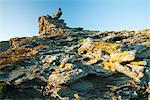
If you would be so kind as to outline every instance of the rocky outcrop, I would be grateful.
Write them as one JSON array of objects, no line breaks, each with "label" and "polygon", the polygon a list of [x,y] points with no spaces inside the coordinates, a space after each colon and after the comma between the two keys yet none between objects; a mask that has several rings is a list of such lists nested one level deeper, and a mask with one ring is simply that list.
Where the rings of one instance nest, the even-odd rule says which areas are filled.
[{"label": "rocky outcrop", "polygon": [[46,16],[40,16],[38,21],[39,25],[39,35],[40,33],[41,37],[46,38],[57,36],[68,34],[68,30],[66,29],[70,29],[66,26],[66,22],[65,24],[63,19],[58,19],[60,18],[62,13],[60,7],[57,12],[56,10],[56,12],[52,17],[48,15]]},{"label": "rocky outcrop", "polygon": [[52,17],[53,18],[58,20],[61,16],[62,14],[61,8],[59,8]]},{"label": "rocky outcrop", "polygon": [[66,29],[67,29],[67,27],[65,23],[64,24],[64,20],[59,20],[52,18],[50,17],[52,16],[43,16],[39,17],[39,34],[42,36],[40,37],[47,38],[55,36],[63,35],[68,33]]},{"label": "rocky outcrop", "polygon": [[[122,45],[121,44],[111,43],[105,43],[93,42],[89,38],[85,40],[80,44],[82,44],[78,52],[82,55],[84,59],[89,59],[85,61],[86,62],[84,63],[89,65],[97,63],[98,61],[102,61],[101,62],[99,65],[99,66],[104,68],[105,69],[112,71],[112,72],[117,71],[123,73],[132,78],[136,81],[138,82],[141,80],[139,79],[143,77],[144,66],[147,65],[146,61],[134,61],[135,59],[135,55],[136,51],[132,50],[133,51],[123,51],[119,49],[116,48],[118,48]],[[82,53],[87,52],[84,54]],[[102,53],[104,52],[105,54]],[[128,62],[127,64],[125,63]],[[124,63],[123,65],[121,64]]]},{"label": "rocky outcrop", "polygon": [[39,28],[39,33],[42,39],[43,38],[48,38],[57,36],[64,35],[68,34],[72,32],[78,32],[83,30],[84,29],[79,27],[77,28],[71,28],[67,26],[66,27],[66,22],[65,24],[63,19],[58,19],[61,17],[62,13],[61,9],[59,8],[57,12],[56,10],[56,13],[52,16],[46,15],[48,16],[40,16],[38,20]]},{"label": "rocky outcrop", "polygon": [[15,38],[10,39],[11,47],[0,53],[0,98],[3,99],[70,99],[98,99],[102,100],[104,99],[108,100],[125,99],[147,99],[150,92],[150,54],[150,48],[149,43],[150,39],[149,35],[150,31],[149,29],[138,31],[103,32],[83,30],[82,28],[68,28],[63,20],[59,19],[60,15],[59,17],[56,13],[55,17],[47,16],[43,16],[39,17],[39,32],[40,36],[29,37]]}]

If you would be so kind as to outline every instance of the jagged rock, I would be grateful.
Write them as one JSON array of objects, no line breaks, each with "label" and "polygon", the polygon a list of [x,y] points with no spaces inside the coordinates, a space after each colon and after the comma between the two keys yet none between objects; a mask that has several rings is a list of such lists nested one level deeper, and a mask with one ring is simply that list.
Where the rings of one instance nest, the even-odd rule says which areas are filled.
[{"label": "jagged rock", "polygon": [[64,24],[62,20],[53,19],[53,18],[45,16],[41,16],[40,18],[39,16],[39,22],[38,20],[39,24],[39,35],[40,33],[41,37],[46,38],[57,36],[63,35],[68,33],[67,29],[66,31],[67,27],[65,23]]},{"label": "jagged rock", "polygon": [[14,38],[11,38],[9,42],[12,47],[16,48],[24,44],[29,41],[31,41],[32,38],[28,37],[16,38],[18,37]]},{"label": "jagged rock", "polygon": [[52,18],[57,19],[59,19],[61,17],[62,13],[61,8],[59,8],[52,17]]},{"label": "jagged rock", "polygon": [[[135,57],[135,51],[123,51],[123,52],[118,49],[117,48],[121,45],[117,44],[107,43],[108,44],[100,43],[96,43],[92,42],[89,38],[85,40],[81,43],[81,47],[80,47],[78,52],[84,56],[84,58],[88,59],[88,62],[86,59],[85,64],[86,64],[90,65],[99,62],[97,61],[101,61],[100,66],[101,66],[106,69],[112,71],[117,71],[125,74],[134,79],[134,80],[139,82],[141,80],[139,79],[143,77],[144,66],[146,65],[146,63],[145,61],[137,62],[131,62],[131,64],[127,64],[127,66],[125,66],[125,62],[127,62],[134,61]],[[106,53],[102,55],[102,52],[104,52]],[[133,70],[129,71],[131,70],[127,67],[129,67]],[[123,63],[124,63],[124,66],[120,64]],[[85,55],[84,53],[85,51]],[[139,77],[138,75],[139,73]]]},{"label": "jagged rock", "polygon": [[67,24],[63,22],[65,21],[61,19],[59,21],[59,19],[62,13],[60,7],[57,12],[56,10],[56,13],[52,16],[54,17],[48,16],[40,16],[38,21],[39,25],[39,33],[42,38],[48,38],[56,36],[64,35],[69,33],[68,29],[69,31],[69,28],[65,25]]},{"label": "jagged rock", "polygon": [[56,12],[52,17],[48,15],[49,16],[40,16],[38,20],[39,26],[39,33],[42,39],[43,38],[48,38],[58,36],[69,34],[71,32],[78,32],[83,30],[83,28],[70,28],[66,26],[66,22],[65,24],[63,19],[59,19],[62,14],[60,7],[57,12],[56,10]]},{"label": "jagged rock", "polygon": [[63,20],[58,18],[61,16],[59,11],[52,17],[48,15],[39,17],[39,32],[40,36],[29,37],[15,38],[10,39],[10,47],[0,52],[0,95],[0,99],[39,99],[102,99],[100,100],[107,99],[147,99],[149,91],[150,84],[149,80],[150,74],[150,51],[149,42],[150,40],[149,29],[138,31],[126,31],[126,30],[118,32],[113,31],[109,32],[104,32],[84,30],[81,28],[71,28],[67,27]]}]

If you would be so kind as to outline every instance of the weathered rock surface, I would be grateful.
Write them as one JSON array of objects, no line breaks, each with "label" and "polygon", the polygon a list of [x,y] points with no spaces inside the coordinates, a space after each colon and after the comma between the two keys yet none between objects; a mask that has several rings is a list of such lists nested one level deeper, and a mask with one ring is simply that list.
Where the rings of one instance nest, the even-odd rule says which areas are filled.
[{"label": "weathered rock surface", "polygon": [[52,17],[48,15],[46,16],[40,16],[38,21],[39,25],[39,33],[41,37],[46,38],[57,36],[62,35],[68,34],[69,33],[68,29],[69,31],[69,27],[66,26],[66,22],[65,24],[63,19],[58,19],[61,17],[62,13],[60,7],[57,12],[56,10],[56,12]]},{"label": "weathered rock surface", "polygon": [[4,41],[0,42],[0,52],[6,51],[9,47],[10,49],[10,46],[9,41]]},{"label": "weathered rock surface", "polygon": [[40,36],[17,38],[13,38],[9,41],[11,46],[4,50],[0,54],[0,98],[3,99],[66,99],[82,99],[115,100],[136,99],[147,100],[150,89],[150,29],[148,29],[137,31],[104,32],[83,30],[82,28],[71,28],[67,27],[63,20],[59,19],[61,15],[59,10],[53,17],[49,16],[43,16],[39,17],[39,32]]},{"label": "weathered rock surface", "polygon": [[42,16],[40,17],[39,18],[39,35],[40,33],[41,37],[46,38],[57,36],[67,34],[68,33],[66,24],[62,21],[64,20],[59,20],[55,19],[50,16]]}]

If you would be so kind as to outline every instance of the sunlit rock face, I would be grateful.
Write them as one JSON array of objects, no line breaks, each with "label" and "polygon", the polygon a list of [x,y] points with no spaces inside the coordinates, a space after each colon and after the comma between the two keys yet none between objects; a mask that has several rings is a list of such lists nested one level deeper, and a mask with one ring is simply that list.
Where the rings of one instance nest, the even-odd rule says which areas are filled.
[{"label": "sunlit rock face", "polygon": [[53,16],[48,16],[50,15],[44,16],[40,16],[38,19],[39,33],[42,38],[46,38],[58,36],[63,35],[69,34],[70,32],[77,31],[81,31],[84,29],[79,27],[77,28],[70,28],[67,26],[66,25],[66,24],[63,19],[60,19],[60,18],[62,14],[60,7],[55,13]]},{"label": "sunlit rock face", "polygon": [[70,29],[66,26],[66,22],[65,24],[63,19],[58,19],[60,18],[62,13],[60,8],[59,8],[52,17],[48,15],[46,16],[40,16],[38,20],[39,28],[39,33],[41,37],[46,38],[57,36],[64,35],[68,33],[68,30],[66,29]]},{"label": "sunlit rock face", "polygon": [[59,8],[58,10],[52,17],[48,15],[39,17],[39,36],[29,37],[15,38],[9,39],[11,40],[5,44],[11,44],[7,48],[1,47],[5,45],[0,43],[0,48],[4,49],[0,51],[0,99],[65,99],[75,99],[79,100],[86,99],[92,100],[95,99],[106,100],[135,99],[139,99],[143,100],[148,98],[148,94],[150,93],[150,50],[150,30],[148,29],[137,31],[128,31],[126,30],[117,32],[113,31],[109,32],[92,31],[88,30],[83,30],[83,28],[70,28],[65,25],[64,20],[60,19],[62,12]]},{"label": "sunlit rock face", "polygon": [[39,19],[38,24],[39,22],[39,34],[46,38],[56,36],[63,35],[69,33],[67,32],[68,26],[67,28],[66,23],[63,22],[65,21],[60,19],[60,20],[55,19],[50,16],[40,16]]}]

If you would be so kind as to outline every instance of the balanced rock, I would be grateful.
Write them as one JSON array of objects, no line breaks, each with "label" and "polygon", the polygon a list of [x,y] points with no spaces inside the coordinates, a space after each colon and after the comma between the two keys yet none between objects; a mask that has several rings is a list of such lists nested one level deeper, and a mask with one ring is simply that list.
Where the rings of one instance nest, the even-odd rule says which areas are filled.
[{"label": "balanced rock", "polygon": [[59,19],[61,17],[62,13],[61,8],[59,8],[52,17],[52,18],[57,19]]},{"label": "balanced rock", "polygon": [[56,10],[56,12],[52,17],[48,15],[46,16],[40,16],[38,21],[39,25],[39,33],[42,38],[47,38],[57,36],[63,35],[68,33],[68,29],[70,29],[65,25],[67,24],[63,22],[65,21],[61,19],[59,20],[58,20],[60,17],[62,13],[60,7],[57,12]]}]

